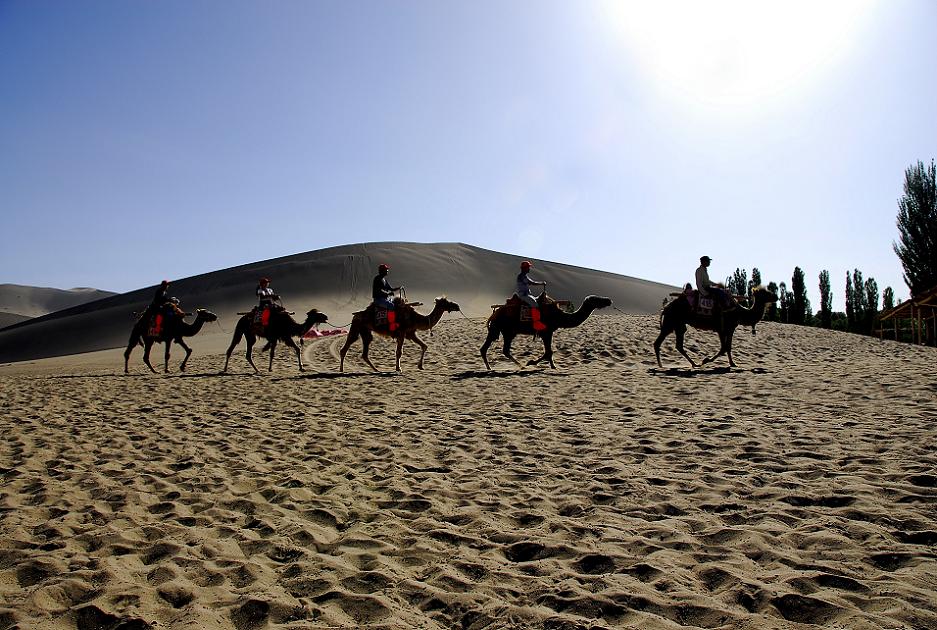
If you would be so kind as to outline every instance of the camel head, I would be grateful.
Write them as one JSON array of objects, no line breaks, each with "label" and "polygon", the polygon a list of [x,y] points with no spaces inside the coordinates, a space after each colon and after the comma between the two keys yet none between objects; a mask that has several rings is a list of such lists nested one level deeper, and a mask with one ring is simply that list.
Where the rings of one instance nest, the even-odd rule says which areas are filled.
[{"label": "camel head", "polygon": [[213,322],[217,320],[218,316],[212,312],[205,309],[198,308],[196,311],[196,319],[200,318],[206,322]]},{"label": "camel head", "polygon": [[306,318],[305,325],[309,327],[327,322],[328,318],[326,314],[320,312],[316,309],[312,309],[306,313]]},{"label": "camel head", "polygon": [[755,304],[760,303],[769,304],[778,302],[779,298],[776,294],[764,287],[759,285],[752,290],[752,294]]},{"label": "camel head", "polygon": [[605,308],[612,305],[612,301],[609,297],[591,295],[586,297],[583,303],[583,307],[590,307],[593,309],[598,309]]},{"label": "camel head", "polygon": [[438,297],[435,300],[436,305],[442,308],[445,312],[450,313],[454,311],[460,311],[460,306],[456,303],[449,300],[444,296]]}]

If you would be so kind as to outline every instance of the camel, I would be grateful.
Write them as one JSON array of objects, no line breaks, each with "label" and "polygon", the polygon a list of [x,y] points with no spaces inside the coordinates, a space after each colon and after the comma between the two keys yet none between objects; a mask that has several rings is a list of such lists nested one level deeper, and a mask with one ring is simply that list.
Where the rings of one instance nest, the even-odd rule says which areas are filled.
[{"label": "camel", "polygon": [[347,339],[340,351],[340,372],[344,372],[344,360],[350,346],[360,337],[363,345],[362,359],[376,372],[377,368],[370,361],[368,354],[374,333],[394,339],[396,343],[396,371],[401,371],[400,362],[404,340],[409,340],[422,347],[417,369],[423,369],[425,353],[428,345],[417,337],[416,331],[431,330],[446,313],[460,310],[460,306],[444,297],[437,297],[432,311],[427,315],[420,314],[411,306],[401,300],[397,302],[396,317],[398,328],[394,331],[390,331],[386,322],[375,322],[375,308],[373,304],[363,311],[354,313]]},{"label": "camel", "polygon": [[268,371],[272,371],[274,356],[277,344],[280,340],[296,352],[300,371],[304,371],[300,349],[291,338],[297,336],[302,337],[314,326],[327,321],[329,317],[315,309],[307,312],[306,320],[301,324],[292,319],[289,313],[283,310],[273,310],[270,315],[270,322],[260,334],[254,328],[254,312],[243,315],[237,322],[231,344],[226,352],[226,358],[223,373],[227,372],[230,356],[244,336],[247,343],[246,356],[247,360],[256,373],[260,372],[252,360],[252,350],[258,336],[264,337],[268,341],[262,351],[269,349],[270,355]]},{"label": "camel", "polygon": [[154,343],[166,343],[164,371],[169,372],[168,365],[172,343],[178,343],[186,352],[186,356],[180,366],[180,371],[184,371],[192,351],[183,341],[183,337],[190,337],[196,335],[201,329],[204,323],[217,321],[217,316],[213,313],[204,309],[196,309],[196,320],[192,324],[186,323],[181,316],[169,318],[159,335],[151,335],[149,330],[151,322],[150,316],[146,315],[138,319],[132,330],[128,346],[124,353],[125,359],[125,373],[129,373],[129,360],[132,350],[138,345],[144,345],[144,362],[152,372],[157,373],[149,359],[150,352]]},{"label": "camel", "polygon": [[586,297],[579,309],[572,313],[568,313],[560,309],[550,297],[543,296],[539,299],[542,323],[547,327],[539,332],[534,330],[532,321],[522,321],[520,303],[510,299],[507,304],[497,307],[487,321],[488,335],[480,350],[486,369],[491,370],[487,357],[487,351],[491,344],[503,335],[504,341],[502,353],[517,365],[522,366],[511,354],[511,345],[515,337],[520,334],[538,335],[544,343],[544,354],[539,358],[528,361],[527,365],[535,365],[547,359],[551,368],[556,368],[553,358],[552,339],[554,332],[561,328],[573,328],[583,323],[595,309],[609,307],[612,303],[610,298],[591,295]]},{"label": "camel", "polygon": [[660,323],[660,333],[654,343],[654,348],[658,364],[661,368],[660,347],[664,340],[671,332],[675,333],[677,350],[690,362],[692,367],[699,367],[684,350],[683,343],[688,324],[700,330],[711,330],[719,333],[720,349],[713,357],[704,358],[702,365],[707,364],[724,355],[728,357],[730,367],[736,367],[732,355],[732,345],[735,329],[740,325],[751,326],[754,335],[754,326],[763,318],[767,304],[777,302],[778,296],[763,287],[756,287],[753,291],[753,305],[750,309],[736,303],[735,309],[721,312],[715,307],[711,316],[703,316],[695,313],[685,294],[665,306],[661,314]]}]

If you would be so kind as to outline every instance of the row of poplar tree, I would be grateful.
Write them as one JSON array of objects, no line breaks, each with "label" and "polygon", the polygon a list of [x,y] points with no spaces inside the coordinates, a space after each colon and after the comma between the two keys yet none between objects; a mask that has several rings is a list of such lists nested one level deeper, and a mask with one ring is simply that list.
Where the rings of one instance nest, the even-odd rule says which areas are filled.
[{"label": "row of poplar tree", "polygon": [[[820,309],[814,313],[807,295],[805,275],[801,267],[795,267],[789,288],[784,281],[779,285],[769,281],[766,287],[780,297],[778,303],[770,305],[765,315],[765,320],[804,325],[811,325],[864,334],[872,334],[878,327],[878,314],[895,307],[895,293],[889,285],[880,294],[877,282],[871,277],[864,279],[861,270],[847,271],[845,282],[845,312],[832,312],[832,295],[829,271],[823,270],[819,275]],[[897,220],[900,240],[892,246],[904,269],[904,279],[910,291],[912,298],[937,287],[937,168],[933,159],[928,168],[920,161],[905,171],[904,193],[898,201],[899,210]],[[736,295],[750,296],[753,288],[762,284],[760,270],[753,268],[750,282],[745,269],[736,269],[733,275],[726,279],[726,287]]]},{"label": "row of poplar tree", "polygon": [[[832,312],[832,294],[829,271],[823,270],[819,275],[820,309],[814,313],[807,295],[805,275],[801,267],[795,267],[789,288],[786,282],[776,283],[772,281],[767,284],[768,289],[779,296],[779,301],[767,308],[764,320],[815,326],[870,335],[877,326],[877,317],[880,312],[889,310],[894,307],[895,294],[891,287],[886,287],[881,295],[875,278],[863,279],[863,273],[858,269],[846,273],[846,312]],[[750,281],[746,269],[736,269],[733,275],[726,279],[726,288],[735,295],[751,296],[751,290],[762,283],[759,268],[753,268]]]}]

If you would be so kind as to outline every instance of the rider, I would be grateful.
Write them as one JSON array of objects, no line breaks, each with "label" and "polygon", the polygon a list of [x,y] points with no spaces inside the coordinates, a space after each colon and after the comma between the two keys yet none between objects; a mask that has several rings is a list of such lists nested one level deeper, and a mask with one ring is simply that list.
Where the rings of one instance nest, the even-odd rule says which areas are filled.
[{"label": "rider", "polygon": [[722,284],[713,282],[710,280],[707,269],[710,266],[711,258],[703,255],[700,259],[700,265],[696,271],[696,284],[701,298],[714,296],[718,297],[724,307],[728,310],[733,306],[727,292]]},{"label": "rider", "polygon": [[547,327],[540,320],[541,315],[537,300],[531,293],[530,286],[546,286],[546,282],[533,280],[528,275],[529,271],[532,266],[531,262],[524,260],[520,266],[521,270],[516,279],[516,294],[521,301],[530,306],[531,315],[534,329],[540,331]]},{"label": "rider", "polygon": [[144,312],[144,318],[156,317],[154,322],[153,320],[152,326],[157,334],[161,331],[163,322],[163,308],[169,301],[168,291],[170,284],[169,280],[162,280],[156,290],[153,298],[150,304]]},{"label": "rider", "polygon": [[374,277],[372,285],[372,296],[374,305],[387,310],[387,317],[389,324],[390,330],[395,330],[399,326],[396,322],[396,314],[394,310],[394,304],[391,299],[393,292],[398,291],[404,287],[400,286],[395,288],[391,286],[386,277],[390,268],[387,264],[381,263],[378,268],[378,274]]},{"label": "rider", "polygon": [[259,308],[261,312],[261,324],[265,327],[269,324],[270,314],[275,305],[275,301],[279,299],[279,297],[270,286],[270,279],[265,277],[259,278],[259,283],[256,289],[256,294],[259,300]]}]

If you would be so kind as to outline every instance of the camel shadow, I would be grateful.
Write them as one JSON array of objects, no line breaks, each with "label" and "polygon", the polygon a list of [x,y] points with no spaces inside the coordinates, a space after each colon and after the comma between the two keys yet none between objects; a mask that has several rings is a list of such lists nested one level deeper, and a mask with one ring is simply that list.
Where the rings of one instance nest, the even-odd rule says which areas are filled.
[{"label": "camel shadow", "polygon": [[389,378],[393,378],[399,374],[396,372],[305,372],[294,376],[283,376],[270,380],[277,381],[306,381],[333,380],[345,378],[363,378],[368,377]]},{"label": "camel shadow", "polygon": [[255,375],[250,373],[214,372],[191,373],[185,372],[187,373],[176,373],[168,375],[175,378],[214,378],[237,377],[251,377]]},{"label": "camel shadow", "polygon": [[397,372],[357,372],[353,373],[347,372],[316,372],[314,373],[305,373],[290,377],[280,377],[270,380],[276,381],[315,380],[333,380],[351,378],[395,378],[401,374]]},{"label": "camel shadow", "polygon": [[159,376],[159,374],[155,375],[148,373],[133,374],[115,373],[110,374],[92,374],[82,375],[78,374],[62,375],[53,375],[46,378],[52,379],[107,379],[105,378],[135,379],[152,378],[155,376]]},{"label": "camel shadow", "polygon": [[551,372],[556,376],[568,377],[568,374],[553,370],[549,370],[545,369],[530,369],[510,371],[504,371],[470,370],[459,373],[452,376],[450,380],[459,381],[470,379],[490,379],[499,378],[528,377],[540,374]]},{"label": "camel shadow", "polygon": [[728,374],[749,372],[753,374],[766,374],[769,372],[764,368],[757,368],[745,369],[726,367],[720,367],[707,369],[697,368],[669,368],[665,369],[655,368],[648,369],[648,374],[664,377],[693,378],[718,376]]}]

